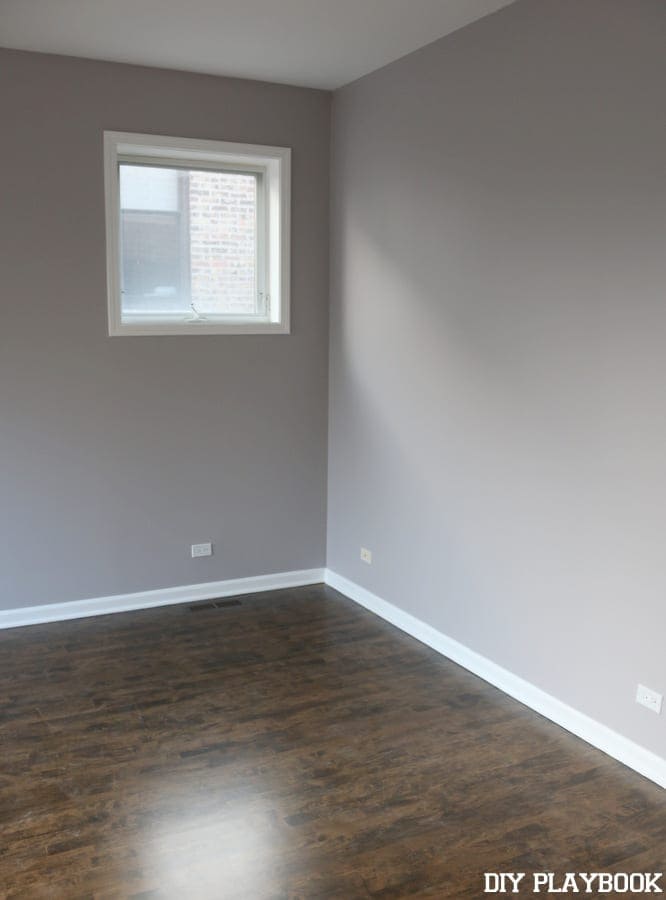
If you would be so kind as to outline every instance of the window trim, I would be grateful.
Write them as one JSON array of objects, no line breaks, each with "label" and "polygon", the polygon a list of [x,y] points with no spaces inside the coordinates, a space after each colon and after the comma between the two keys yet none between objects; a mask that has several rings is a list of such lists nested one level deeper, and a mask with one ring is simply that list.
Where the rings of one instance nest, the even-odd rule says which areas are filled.
[{"label": "window trim", "polygon": [[[288,334],[290,330],[290,222],[291,152],[288,148],[130,133],[104,131],[104,148],[108,325],[110,336],[130,335],[270,334]],[[150,313],[132,323],[122,320],[119,167],[120,163],[235,171],[252,171],[262,175],[265,230],[263,237],[263,252],[265,259],[263,273],[257,271],[258,283],[265,276],[267,293],[270,298],[269,315],[254,322],[245,317],[233,316],[186,321],[179,313],[172,323],[166,316],[152,322]]]}]

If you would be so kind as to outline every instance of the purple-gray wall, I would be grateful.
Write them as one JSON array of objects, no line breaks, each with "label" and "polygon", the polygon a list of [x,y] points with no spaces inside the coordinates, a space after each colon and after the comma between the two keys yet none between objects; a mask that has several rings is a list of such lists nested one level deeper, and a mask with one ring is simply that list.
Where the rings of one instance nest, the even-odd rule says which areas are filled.
[{"label": "purple-gray wall", "polygon": [[[666,690],[666,260],[666,5],[660,0],[523,0],[344,88],[335,95],[333,118],[331,379],[327,566],[662,756],[666,749],[666,720],[634,704],[636,683]],[[358,560],[361,545],[374,551],[371,568]]]},{"label": "purple-gray wall", "polygon": [[[0,608],[11,608],[321,566],[325,560],[328,310],[328,178],[330,96],[327,92],[5,50],[0,51],[0,306]],[[105,129],[287,146],[293,148],[292,245],[292,334],[288,336],[107,337],[102,135]],[[191,542],[214,541],[217,553],[212,559],[190,560]]]}]

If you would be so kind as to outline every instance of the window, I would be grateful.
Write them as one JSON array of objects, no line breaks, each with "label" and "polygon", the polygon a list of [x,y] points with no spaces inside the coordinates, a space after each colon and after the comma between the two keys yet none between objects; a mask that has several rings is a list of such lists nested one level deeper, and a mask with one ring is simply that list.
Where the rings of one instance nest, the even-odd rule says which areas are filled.
[{"label": "window", "polygon": [[109,331],[111,335],[267,333],[289,332],[289,240],[290,150],[282,148],[105,132],[105,168]]}]

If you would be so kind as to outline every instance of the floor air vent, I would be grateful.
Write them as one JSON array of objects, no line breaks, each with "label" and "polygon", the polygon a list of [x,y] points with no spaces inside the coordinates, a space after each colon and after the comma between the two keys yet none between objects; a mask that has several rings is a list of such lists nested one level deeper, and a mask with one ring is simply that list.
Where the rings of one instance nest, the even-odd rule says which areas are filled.
[{"label": "floor air vent", "polygon": [[218,600],[200,603],[190,606],[189,609],[192,612],[197,612],[215,609],[222,609],[232,607],[237,607],[242,605],[241,601],[237,599],[231,599],[227,600],[221,599]]}]

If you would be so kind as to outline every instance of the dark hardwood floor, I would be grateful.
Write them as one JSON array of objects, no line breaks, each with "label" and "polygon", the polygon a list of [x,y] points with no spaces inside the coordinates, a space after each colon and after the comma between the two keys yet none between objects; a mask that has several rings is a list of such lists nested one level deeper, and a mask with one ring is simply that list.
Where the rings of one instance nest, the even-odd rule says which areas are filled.
[{"label": "dark hardwood floor", "polygon": [[242,598],[242,605],[193,611],[182,606],[0,632],[0,896],[7,898],[319,898],[482,897],[484,871],[662,871],[666,859],[666,793],[327,588],[315,587]]}]

